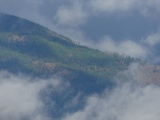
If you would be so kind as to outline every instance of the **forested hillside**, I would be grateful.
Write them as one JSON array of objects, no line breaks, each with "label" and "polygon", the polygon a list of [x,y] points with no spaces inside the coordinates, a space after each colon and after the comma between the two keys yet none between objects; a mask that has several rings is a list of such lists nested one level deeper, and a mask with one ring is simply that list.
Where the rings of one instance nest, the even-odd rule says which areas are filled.
[{"label": "forested hillside", "polygon": [[[103,89],[103,85],[104,86],[112,84],[112,78],[120,71],[126,70],[129,65],[134,62],[138,60],[130,57],[121,56],[116,53],[110,54],[104,53],[98,50],[91,49],[86,47],[77,45],[69,39],[50,30],[37,24],[31,22],[14,16],[9,15],[1,14],[0,21],[0,69],[8,71],[12,73],[17,74],[21,73],[33,76],[34,77],[39,77],[48,78],[55,75],[60,75],[63,79],[63,77],[67,80],[72,81],[73,86],[77,89],[81,89],[81,86],[89,86],[84,88],[84,91],[92,91],[92,87],[99,86],[100,89]],[[109,84],[101,84],[106,82]]]}]

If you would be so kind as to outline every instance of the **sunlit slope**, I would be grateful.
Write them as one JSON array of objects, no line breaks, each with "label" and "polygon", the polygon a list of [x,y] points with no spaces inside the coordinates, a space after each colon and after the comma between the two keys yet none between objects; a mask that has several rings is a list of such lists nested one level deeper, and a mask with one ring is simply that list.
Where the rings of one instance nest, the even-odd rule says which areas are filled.
[{"label": "sunlit slope", "polygon": [[91,79],[89,78],[109,80],[119,71],[127,70],[128,65],[136,60],[129,57],[123,57],[115,53],[113,54],[107,54],[96,50],[81,46],[77,45],[67,38],[57,34],[46,28],[39,25],[23,19],[14,16],[1,14],[0,17],[0,69],[9,71],[13,73],[23,73],[35,76],[41,76],[46,77],[51,76],[57,74],[64,76],[68,79],[74,79],[78,78],[85,79]]}]

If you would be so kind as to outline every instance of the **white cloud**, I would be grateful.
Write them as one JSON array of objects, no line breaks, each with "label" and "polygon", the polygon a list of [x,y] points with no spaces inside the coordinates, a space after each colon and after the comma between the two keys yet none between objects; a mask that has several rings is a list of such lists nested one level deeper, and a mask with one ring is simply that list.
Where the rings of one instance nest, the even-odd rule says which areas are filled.
[{"label": "white cloud", "polygon": [[[160,116],[160,98],[159,94],[160,90],[160,86],[156,85],[157,83],[154,84],[154,78],[153,80],[154,74],[150,73],[154,71],[150,68],[152,66],[147,66],[141,65],[137,63],[135,63],[130,66],[128,70],[124,71],[123,77],[121,80],[120,76],[115,77],[117,83],[117,87],[116,85],[113,89],[107,89],[101,94],[97,94],[90,96],[86,97],[87,101],[84,108],[78,111],[66,114],[66,116],[61,120],[136,120],[158,120]],[[147,75],[149,74],[150,76]]]},{"label": "white cloud", "polygon": [[80,2],[76,1],[77,2],[72,2],[74,3],[70,6],[63,6],[59,8],[55,17],[56,20],[58,24],[63,25],[72,26],[76,26],[84,23],[87,16],[87,12],[83,10],[82,5],[81,6]]},{"label": "white cloud", "polygon": [[122,12],[126,12],[124,13],[128,12],[131,13],[129,12],[137,11],[142,14],[146,16],[153,14],[154,14],[158,15],[157,11],[159,11],[160,9],[159,10],[160,1],[158,0],[152,0],[154,1],[146,0],[90,0],[89,4],[93,10],[93,11],[102,12],[113,13]]},{"label": "white cloud", "polygon": [[[91,96],[88,96],[86,104],[84,108],[74,112],[70,113],[66,112],[66,116],[60,120],[86,120],[90,119],[95,120],[107,120],[105,119],[114,120],[155,120],[159,119],[160,115],[160,96],[159,98],[160,87],[152,84],[143,84],[144,86],[138,85],[140,84],[133,84],[129,82],[127,83],[123,82],[123,84],[117,84],[119,85],[111,90],[106,89],[101,95],[96,94]],[[35,120],[49,120],[45,113],[44,106],[45,106],[43,102],[40,97],[41,91],[46,90],[48,86],[52,86],[54,91],[62,91],[62,89],[66,89],[65,85],[60,80],[56,79],[40,80],[42,79],[32,79],[23,75],[15,76],[11,74],[4,72],[0,72],[0,118],[4,120],[11,120],[9,119],[16,120],[26,119]],[[145,78],[146,73],[142,67],[138,64],[132,64],[125,74],[126,75],[132,74],[127,78],[134,82],[138,81],[138,83],[143,83],[146,81]],[[81,99],[81,94],[77,94],[77,96],[71,100],[70,104],[64,104],[64,107],[68,107],[73,105],[78,104],[80,97]],[[117,80],[122,80],[118,78]]]},{"label": "white cloud", "polygon": [[141,45],[145,46],[145,47],[147,50],[147,59],[146,60],[152,64],[159,64],[160,62],[160,58],[158,54],[159,54],[158,50],[159,51],[158,47],[160,44],[160,32],[158,31],[159,32],[152,33],[147,35],[147,36],[140,40],[141,44]]},{"label": "white cloud", "polygon": [[150,16],[154,17],[152,16],[156,17],[154,16],[159,16],[160,9],[159,4],[160,6],[160,1],[158,0],[152,0],[154,1],[148,0],[141,0],[139,1],[137,0],[139,5],[139,9],[141,13],[145,16],[147,16],[152,17]]},{"label": "white cloud", "polygon": [[[106,37],[97,44],[91,43],[83,33],[77,26],[84,24],[89,16],[95,14],[95,12],[101,13],[101,12],[105,13],[126,12],[131,12],[137,11],[141,13],[146,16],[155,15],[159,16],[160,6],[160,0],[94,0],[90,0],[90,2],[84,1],[86,2],[86,6],[79,0],[76,1],[70,0],[71,4],[67,6],[67,4],[58,6],[56,17],[51,11],[53,10],[47,10],[51,12],[52,19],[47,18],[44,13],[40,13],[39,10],[46,0],[0,0],[0,11],[16,15],[37,22],[50,28],[58,30],[58,32],[70,37],[77,42],[79,42],[84,45],[99,49],[103,51],[116,52],[123,54],[130,55],[134,57],[144,58],[148,55],[147,51],[142,44],[139,44],[130,40],[125,41],[121,42],[116,42],[110,38]],[[70,114],[68,114],[64,120],[86,120],[90,119],[97,120],[130,120],[134,119],[139,120],[156,120],[160,118],[159,114],[160,108],[160,96],[159,98],[160,88],[157,86],[149,85],[145,87],[138,87],[133,90],[131,86],[124,85],[123,87],[119,87],[114,89],[111,93],[106,92],[102,95],[96,95],[88,98],[87,104],[85,108],[77,112]],[[59,90],[58,85],[61,89],[60,83],[56,80],[41,80],[33,82],[29,82],[31,78],[25,78],[22,76],[17,77],[9,74],[0,73],[0,118],[4,120],[19,120],[23,117],[27,117],[31,119],[38,120],[43,120],[47,119],[41,111],[44,105],[39,97],[39,93],[46,88],[48,84],[52,84],[54,88]],[[159,34],[153,34],[148,36],[145,42],[149,45],[153,46],[159,43]],[[142,81],[146,81],[144,79],[143,73],[138,69],[133,70],[134,67],[130,70],[138,72],[132,73],[132,77],[135,79],[142,79]],[[77,103],[79,96],[73,100],[73,104]],[[52,20],[57,20],[58,25]]]},{"label": "white cloud", "polygon": [[160,43],[160,33],[158,33],[160,32],[149,35],[145,38],[146,39],[142,41],[148,45],[153,46],[159,43]]},{"label": "white cloud", "polygon": [[34,79],[34,80],[28,77],[22,75],[18,76],[15,76],[6,72],[0,72],[0,118],[4,120],[11,120],[9,119],[16,120],[28,119],[31,120],[48,120],[48,119],[45,112],[46,112],[43,108],[45,105],[41,99],[40,97],[40,93],[45,90],[46,92],[48,86],[53,87],[51,88],[55,91],[61,91],[61,89],[62,89],[60,80],[54,79],[43,80],[39,79]]},{"label": "white cloud", "polygon": [[[105,0],[91,0],[87,1],[81,0],[63,0],[60,2],[56,1],[44,0],[33,0],[35,1],[27,0],[0,0],[0,12],[4,12],[22,17],[38,23],[50,28],[50,29],[55,30],[55,31],[70,37],[71,38],[76,41],[79,41],[79,34],[83,38],[88,38],[83,41],[83,39],[82,38],[82,42],[86,45],[90,44],[87,39],[91,36],[89,36],[85,37],[84,34],[88,35],[86,34],[88,33],[83,33],[82,28],[81,30],[80,25],[86,25],[84,24],[88,22],[89,18],[95,17],[100,14],[99,13],[103,12],[104,13],[109,13],[111,14],[116,12],[120,12],[125,14],[126,12],[133,13],[136,11],[140,12],[144,15],[150,15],[148,14],[159,16],[160,6],[159,8],[160,2],[159,0]],[[76,31],[77,36],[73,33],[67,31],[70,29],[70,31]],[[102,23],[98,23],[96,24],[100,24]],[[98,14],[97,13],[98,10]]]},{"label": "white cloud", "polygon": [[121,52],[126,54],[129,55],[134,56],[132,57],[145,58],[146,56],[146,52],[144,48],[140,45],[132,41],[126,41],[122,43],[121,43],[118,49],[118,51],[122,51]]},{"label": "white cloud", "polygon": [[86,105],[85,108],[77,112],[68,114],[63,120],[112,120],[158,120],[160,116],[160,99],[159,95],[160,89],[159,87],[154,85],[150,85],[143,87],[132,87],[132,85],[126,84],[120,87],[117,87],[111,91],[107,91],[102,94],[104,95],[96,95],[89,97]]},{"label": "white cloud", "polygon": [[[72,39],[77,43],[94,48],[97,48],[104,51],[108,51],[115,52],[124,53],[129,56],[130,54],[134,57],[145,58],[148,54],[148,50],[151,48],[144,48],[144,42],[141,44],[134,42],[130,40],[123,42],[119,42],[117,43],[112,40],[108,40],[98,41],[98,45],[93,43],[93,40],[91,40],[92,36],[86,36],[93,31],[91,30],[85,33],[85,23],[87,24],[89,22],[90,18],[94,18],[98,19],[97,17],[105,15],[111,16],[115,13],[120,12],[125,15],[130,15],[137,12],[149,17],[151,20],[155,15],[159,20],[160,5],[160,1],[158,0],[101,0],[91,0],[87,1],[81,0],[63,0],[59,2],[55,0],[51,2],[50,0],[13,0],[0,0],[0,12],[4,12],[22,17],[38,23],[43,25],[51,29]],[[145,42],[145,46],[147,43],[150,47],[159,43],[159,34],[153,34],[150,36],[148,36]],[[113,22],[112,28],[116,27]],[[128,17],[122,17],[122,19],[126,19]],[[152,51],[149,53],[149,57],[151,55]],[[106,24],[104,23],[95,23],[98,24]],[[98,14],[103,12],[104,14]],[[101,20],[104,17],[100,17]],[[130,14],[126,14],[126,12],[129,13]],[[106,13],[111,13],[107,15]],[[98,27],[94,29],[99,29]],[[104,29],[102,33],[106,30]]]},{"label": "white cloud", "polygon": [[119,10],[122,11],[126,11],[132,9],[132,8],[136,3],[138,1],[134,0],[90,0],[90,4],[94,10],[102,12],[118,12]]},{"label": "white cloud", "polygon": [[139,58],[145,58],[147,54],[147,52],[145,48],[141,45],[137,43],[130,40],[128,40],[121,42],[117,42],[117,43],[112,40],[112,39],[108,37],[104,37],[96,46],[96,48],[97,48],[103,51],[108,52],[113,52],[111,53],[115,52],[126,55]]}]

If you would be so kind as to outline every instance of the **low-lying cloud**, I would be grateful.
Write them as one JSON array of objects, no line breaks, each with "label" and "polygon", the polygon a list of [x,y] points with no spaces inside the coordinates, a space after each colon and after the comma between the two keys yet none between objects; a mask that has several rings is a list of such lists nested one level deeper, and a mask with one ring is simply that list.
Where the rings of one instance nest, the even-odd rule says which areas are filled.
[{"label": "low-lying cloud", "polygon": [[[41,92],[44,91],[50,92],[53,91],[57,91],[59,92],[66,87],[61,84],[61,80],[56,79],[56,78],[44,80],[42,79],[32,79],[29,77],[24,76],[22,75],[16,76],[11,74],[7,72],[0,72],[0,118],[4,120],[11,120],[9,119],[16,120],[23,120],[21,119],[28,120],[49,120],[49,118],[47,115],[47,111],[44,110],[45,106],[44,102],[41,97]],[[45,96],[46,98],[50,96]],[[53,103],[54,105],[54,101],[53,99]],[[50,89],[47,88],[49,87]]]},{"label": "low-lying cloud", "polygon": [[94,95],[88,98],[85,108],[77,112],[68,114],[63,120],[90,120],[88,119],[97,120],[146,120],[158,120],[160,116],[160,96],[159,98],[160,87],[155,85],[150,85],[143,87],[136,86],[135,89],[132,85],[128,84],[125,84],[120,87],[115,88],[111,91],[106,90],[102,95]]},{"label": "low-lying cloud", "polygon": [[128,70],[124,71],[122,77],[118,76],[114,78],[117,84],[113,89],[110,89],[106,88],[106,90],[101,94],[95,94],[87,97],[86,105],[85,105],[84,109],[82,109],[78,111],[70,113],[67,113],[65,117],[61,120],[91,120],[89,119],[96,120],[148,120],[158,120],[160,116],[160,95],[159,97],[160,90],[160,86],[153,82],[155,77],[151,75],[152,70],[149,70],[151,66],[140,65],[139,63],[135,63],[130,66]]},{"label": "low-lying cloud", "polygon": [[[71,96],[70,102],[62,103],[65,105],[61,108],[72,108],[69,106],[74,106],[79,104],[79,106],[85,106],[82,108],[77,109],[71,112],[70,109],[66,109],[65,113],[63,113],[63,116],[59,116],[59,120],[91,120],[89,119],[98,120],[144,120],[158,120],[160,116],[160,97],[159,95],[160,91],[160,87],[153,82],[149,82],[153,80],[154,76],[144,76],[153,71],[151,70],[147,70],[151,67],[145,67],[145,65],[137,64],[139,63],[135,63],[130,66],[128,70],[122,72],[122,74],[116,76],[114,81],[118,84],[111,89],[106,88],[101,94],[95,93],[88,96],[83,96],[83,92],[82,94],[80,90],[73,98]],[[30,120],[58,120],[54,116],[49,116],[50,108],[51,106],[53,110],[55,105],[54,98],[50,93],[51,92],[58,94],[66,93],[68,90],[68,85],[61,80],[54,77],[51,79],[41,79],[28,77],[21,75],[16,76],[11,74],[7,72],[1,72],[0,75],[0,118],[4,120],[23,120],[21,119]],[[82,105],[80,101],[82,96],[86,98],[82,99],[87,101]],[[52,101],[52,106],[46,105],[47,101],[43,101],[46,100]],[[44,93],[48,93],[45,95],[44,97]],[[43,98],[42,94],[43,92]]]}]

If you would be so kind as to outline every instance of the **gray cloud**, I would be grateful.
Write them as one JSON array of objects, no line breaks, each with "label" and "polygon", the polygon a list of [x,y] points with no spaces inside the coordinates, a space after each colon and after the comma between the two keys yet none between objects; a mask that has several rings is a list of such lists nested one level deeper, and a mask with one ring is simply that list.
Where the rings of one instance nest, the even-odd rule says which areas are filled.
[{"label": "gray cloud", "polygon": [[[116,13],[120,13],[119,18],[122,15],[129,16],[136,12],[141,15],[149,19],[159,18],[160,4],[159,0],[150,1],[150,0],[102,0],[91,0],[87,2],[85,0],[85,6],[82,0],[66,0],[68,1],[63,0],[60,2],[48,0],[4,0],[0,0],[0,12],[3,12],[19,16],[41,24],[50,28],[73,39],[77,43],[104,51],[115,52],[145,59],[149,56],[153,56],[151,60],[156,62],[160,60],[151,50],[159,43],[159,32],[151,32],[151,34],[146,33],[146,37],[142,40],[129,40],[131,39],[116,40],[109,38],[107,34],[103,35],[100,40],[93,42],[87,34],[83,31],[82,27],[89,22],[88,20],[100,15],[105,16],[111,16]],[[62,120],[86,120],[90,119],[101,120],[105,119],[114,120],[130,120],[134,119],[139,120],[155,120],[159,119],[160,104],[159,103],[160,99],[159,94],[160,90],[159,86],[150,84],[145,86],[138,86],[134,88],[131,83],[114,88],[111,92],[107,90],[101,95],[94,95],[87,98],[87,103],[85,108],[73,113],[67,113],[66,117]],[[41,91],[43,91],[47,86],[51,84],[54,90],[61,91],[62,85],[55,79],[47,80],[37,80],[31,83],[31,78],[27,78],[23,76],[15,76],[8,73],[4,73],[0,72],[0,118],[4,120],[10,120],[8,119],[18,120],[25,118],[37,120],[44,120],[50,119],[43,112],[44,104],[39,96]],[[127,74],[129,79],[136,81],[141,81],[140,83],[148,82],[154,78],[152,77],[148,77],[144,71],[149,68],[141,67],[138,65],[133,65],[123,74]],[[67,107],[78,103],[80,95],[77,95]],[[116,25],[112,27],[116,30]],[[93,28],[98,30],[98,27]],[[127,19],[125,16],[123,19]],[[102,24],[101,22],[96,24]],[[53,105],[54,107],[54,100]]]}]

